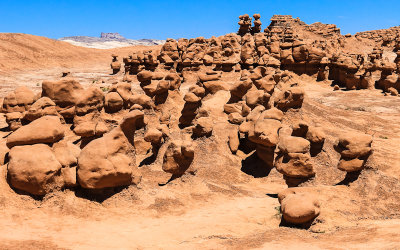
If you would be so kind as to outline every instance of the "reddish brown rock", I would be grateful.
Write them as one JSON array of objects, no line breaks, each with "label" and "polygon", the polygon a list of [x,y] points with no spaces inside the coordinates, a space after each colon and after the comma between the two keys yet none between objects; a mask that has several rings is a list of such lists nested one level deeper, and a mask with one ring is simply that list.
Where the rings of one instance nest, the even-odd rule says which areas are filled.
[{"label": "reddish brown rock", "polygon": [[29,193],[35,195],[44,195],[53,189],[62,187],[64,183],[61,174],[61,165],[57,160],[53,152],[49,146],[42,144],[35,144],[37,145],[16,146],[11,149],[9,155],[10,160],[8,166],[8,177],[10,181],[10,185],[15,188]]},{"label": "reddish brown rock", "polygon": [[59,118],[55,116],[45,116],[38,119],[27,125],[23,126],[17,130],[7,137],[7,146],[10,148],[20,145],[28,145],[40,143],[52,143],[56,142],[60,140],[64,137],[64,130]]},{"label": "reddish brown rock", "polygon": [[136,174],[135,151],[133,146],[134,134],[135,130],[143,123],[144,113],[138,110],[134,110],[127,114],[116,128],[111,131],[100,138],[92,141],[82,150],[78,158],[78,166],[77,175],[79,184],[84,188],[93,189],[100,189],[108,187],[114,187],[127,185],[131,185],[137,178]]}]

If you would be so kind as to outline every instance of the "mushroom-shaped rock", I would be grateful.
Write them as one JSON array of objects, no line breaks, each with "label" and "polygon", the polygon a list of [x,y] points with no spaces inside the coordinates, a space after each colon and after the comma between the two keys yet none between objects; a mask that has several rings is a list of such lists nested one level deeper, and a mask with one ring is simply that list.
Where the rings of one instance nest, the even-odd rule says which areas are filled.
[{"label": "mushroom-shaped rock", "polygon": [[317,198],[313,195],[306,193],[293,193],[284,197],[281,201],[281,210],[283,219],[287,222],[292,224],[299,225],[310,224],[320,213],[320,204]]},{"label": "mushroom-shaped rock", "polygon": [[20,145],[28,145],[40,143],[52,143],[56,142],[60,140],[64,137],[64,130],[59,117],[53,116],[44,116],[34,121],[27,125],[23,126],[17,130],[7,137],[7,146],[10,148]]},{"label": "mushroom-shaped rock", "polygon": [[136,128],[140,127],[143,122],[144,116],[143,111],[135,110],[127,114],[116,128],[111,131],[100,138],[92,141],[82,150],[78,158],[78,168],[77,175],[79,184],[84,188],[91,189],[100,189],[110,187],[124,186],[132,184],[135,180],[135,153],[133,145],[133,139]]},{"label": "mushroom-shaped rock", "polygon": [[34,144],[36,145],[17,146],[12,148],[9,153],[8,176],[10,185],[15,188],[29,193],[35,195],[44,195],[53,189],[63,186],[63,180],[60,174],[61,166],[50,147],[44,144]]},{"label": "mushroom-shaped rock", "polygon": [[155,128],[151,128],[147,130],[144,136],[144,140],[151,143],[153,145],[160,145],[162,143],[163,133],[159,130]]},{"label": "mushroom-shaped rock", "polygon": [[347,132],[340,135],[339,134],[338,144],[337,142],[338,149],[343,157],[354,158],[366,156],[370,154],[372,150],[371,148],[372,140],[372,136],[370,135],[354,132]]},{"label": "mushroom-shaped rock", "polygon": [[295,178],[300,180],[309,178],[315,175],[315,174],[309,151],[310,151],[310,142],[305,139],[300,137],[286,136],[281,136],[278,146],[279,150],[279,153],[275,161],[275,166],[278,172],[282,173],[286,179],[291,179]]},{"label": "mushroom-shaped rock", "polygon": [[311,158],[309,154],[297,153],[290,153],[286,154],[283,154],[277,157],[275,161],[275,166],[278,172],[282,173],[285,177],[302,179],[306,179],[315,176],[313,165],[311,162]]},{"label": "mushroom-shaped rock", "polygon": [[194,149],[191,141],[174,140],[169,144],[167,149],[164,155],[162,168],[165,172],[170,173],[175,176],[179,176],[183,174],[190,166],[194,158]]},{"label": "mushroom-shaped rock", "polygon": [[323,145],[325,141],[325,134],[322,129],[323,128],[318,127],[310,126],[306,134],[306,137],[305,137],[309,142],[310,140],[311,147],[310,151],[312,156],[313,155],[318,154],[322,149]]},{"label": "mushroom-shaped rock", "polygon": [[341,157],[338,166],[340,170],[348,172],[354,172],[359,171],[363,169],[368,158],[372,152],[371,143],[372,145],[372,136],[365,134],[354,132],[347,132],[341,134],[334,148],[340,153]]}]

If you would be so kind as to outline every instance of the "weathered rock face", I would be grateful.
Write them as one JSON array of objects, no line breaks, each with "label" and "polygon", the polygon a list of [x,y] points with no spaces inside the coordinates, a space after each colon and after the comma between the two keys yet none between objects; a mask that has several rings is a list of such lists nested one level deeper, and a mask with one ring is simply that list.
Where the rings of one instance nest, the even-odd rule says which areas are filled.
[{"label": "weathered rock face", "polygon": [[32,104],[36,101],[35,95],[29,88],[25,87],[18,87],[14,92],[10,92],[4,99],[3,104],[3,112],[9,113],[16,112],[23,112],[29,109]]},{"label": "weathered rock face", "polygon": [[164,155],[162,168],[165,172],[170,173],[174,176],[178,176],[183,174],[190,166],[194,158],[194,149],[190,141],[174,140],[169,145]]},{"label": "weathered rock face", "polygon": [[365,166],[365,163],[368,159],[372,152],[371,143],[372,145],[372,136],[366,134],[362,134],[353,132],[348,132],[340,134],[337,142],[335,148],[340,154],[341,158],[339,162],[338,168],[343,171],[350,172],[354,172],[362,170]]},{"label": "weathered rock face", "polygon": [[54,116],[60,116],[57,111],[56,106],[56,105],[50,98],[46,97],[43,97],[39,99],[34,103],[33,103],[29,110],[25,112],[22,119],[30,121],[33,121],[37,119],[47,115]]},{"label": "weathered rock face", "polygon": [[196,116],[201,105],[201,101],[202,99],[205,95],[205,89],[202,87],[195,85],[197,86],[194,86],[190,87],[189,91],[183,98],[185,102],[184,106],[181,112],[181,116],[179,119],[180,124],[183,126],[187,126],[191,125]]},{"label": "weathered rock face", "polygon": [[107,109],[106,106],[107,102],[105,97],[102,91],[99,88],[93,87],[88,88],[88,89],[81,91],[81,95],[77,101],[74,111],[73,121],[75,134],[82,137],[87,137],[100,136],[105,133],[108,132],[108,128],[101,116],[101,112],[103,108]]},{"label": "weathered rock face", "polygon": [[52,143],[56,142],[60,140],[64,137],[64,130],[59,118],[55,116],[45,116],[38,119],[27,125],[23,126],[10,135],[7,139],[7,146],[10,148],[20,145],[28,145],[40,143]]},{"label": "weathered rock face", "polygon": [[101,111],[104,105],[104,95],[102,91],[99,88],[95,87],[91,87],[81,92],[81,94],[79,97],[76,101],[75,112],[76,115],[84,115],[94,111]]},{"label": "weathered rock face", "polygon": [[313,165],[311,161],[310,150],[310,142],[305,139],[298,137],[287,136],[285,137],[281,137],[278,145],[279,153],[275,161],[275,166],[277,170],[285,176],[291,178],[307,179],[314,176],[315,174]]},{"label": "weathered rock face", "polygon": [[10,181],[10,185],[15,188],[29,193],[35,195],[43,195],[54,189],[62,187],[64,183],[61,173],[61,169],[62,165],[58,162],[53,152],[50,147],[44,144],[36,144],[34,145],[18,146],[11,148],[9,155],[10,160],[8,166],[8,177]]},{"label": "weathered rock face", "polygon": [[79,82],[75,80],[71,79],[66,79],[54,82],[50,81],[44,81],[42,84],[42,97],[48,97],[55,102],[58,107],[62,108],[66,108],[74,106],[80,98],[83,90],[83,88]]},{"label": "weathered rock face", "polygon": [[134,110],[127,114],[118,126],[101,138],[91,141],[81,152],[78,158],[78,166],[77,175],[79,184],[84,188],[91,189],[100,189],[109,187],[113,187],[129,185],[136,179],[135,170],[136,166],[135,161],[135,151],[133,145],[134,133],[139,124],[143,123],[144,113],[138,110]]},{"label": "weathered rock face", "polygon": [[249,132],[248,131],[249,139],[250,140],[254,142],[254,143],[259,144],[265,146],[276,146],[279,140],[278,132],[281,127],[281,122],[277,120],[271,119],[265,119],[261,118],[256,121],[252,127],[251,125]]},{"label": "weathered rock face", "polygon": [[283,218],[286,222],[297,225],[302,225],[311,223],[320,213],[320,205],[316,197],[310,194],[302,192],[299,192],[295,189],[288,189],[279,194],[279,200],[281,204],[281,210]]},{"label": "weathered rock face", "polygon": [[282,91],[277,97],[275,100],[275,106],[279,109],[283,111],[286,111],[291,108],[297,109],[301,107],[303,103],[304,97],[304,90],[298,87],[291,87],[286,90]]},{"label": "weathered rock face", "polygon": [[116,92],[109,92],[105,97],[105,108],[106,112],[110,113],[114,113],[120,111],[123,107],[123,100],[120,95]]}]

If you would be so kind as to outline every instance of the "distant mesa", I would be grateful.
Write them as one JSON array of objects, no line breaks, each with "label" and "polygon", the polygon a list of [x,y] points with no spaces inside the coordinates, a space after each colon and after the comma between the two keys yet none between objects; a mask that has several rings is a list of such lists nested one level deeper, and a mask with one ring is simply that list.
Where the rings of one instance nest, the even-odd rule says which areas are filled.
[{"label": "distant mesa", "polygon": [[134,40],[125,38],[121,34],[117,33],[109,33],[101,32],[100,37],[80,36],[74,36],[59,38],[58,40],[64,41],[78,46],[93,48],[106,49],[119,47],[134,46],[136,45],[149,46],[164,44],[166,40],[146,39]]},{"label": "distant mesa", "polygon": [[107,33],[101,32],[100,38],[113,39],[126,39],[123,36],[118,33]]}]

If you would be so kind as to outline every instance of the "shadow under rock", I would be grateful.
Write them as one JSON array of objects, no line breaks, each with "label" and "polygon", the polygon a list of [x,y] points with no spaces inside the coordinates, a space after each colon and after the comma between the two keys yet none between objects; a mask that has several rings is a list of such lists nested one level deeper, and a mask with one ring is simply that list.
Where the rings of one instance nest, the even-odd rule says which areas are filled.
[{"label": "shadow under rock", "polygon": [[342,185],[348,185],[352,183],[357,180],[359,176],[361,173],[361,171],[357,171],[353,172],[347,172],[345,178],[340,182],[336,184],[335,185],[335,186]]},{"label": "shadow under rock", "polygon": [[98,202],[100,203],[119,193],[125,189],[129,187],[130,186],[120,186],[122,187],[105,188],[96,190],[86,189],[79,187],[75,187],[77,188],[73,189],[76,196],[80,198],[86,199],[92,201]]},{"label": "shadow under rock", "polygon": [[262,178],[268,176],[272,168],[271,168],[257,156],[257,155],[255,151],[250,156],[243,160],[242,159],[242,164],[241,171],[256,178]]},{"label": "shadow under rock", "polygon": [[279,227],[287,227],[292,228],[303,229],[308,230],[311,226],[313,223],[315,219],[314,219],[309,222],[302,224],[298,224],[300,225],[290,223],[286,221],[285,220],[282,215],[281,221],[279,225]]}]

